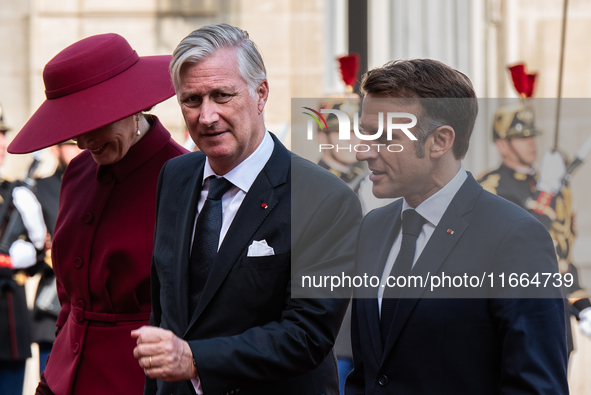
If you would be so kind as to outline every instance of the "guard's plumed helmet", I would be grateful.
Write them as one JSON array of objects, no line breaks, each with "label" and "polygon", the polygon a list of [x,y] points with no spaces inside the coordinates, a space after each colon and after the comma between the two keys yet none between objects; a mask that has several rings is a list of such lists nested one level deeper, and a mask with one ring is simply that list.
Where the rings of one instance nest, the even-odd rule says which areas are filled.
[{"label": "guard's plumed helmet", "polygon": [[[339,110],[344,112],[348,116],[350,121],[353,122],[354,118],[354,114],[359,112],[359,98],[355,96],[340,98],[336,98],[320,103],[320,109],[326,109]],[[333,132],[339,132],[339,122],[337,116],[333,114],[322,114],[326,121],[329,130],[318,130],[326,133]]]},{"label": "guard's plumed helmet", "polygon": [[526,137],[535,136],[541,134],[539,130],[535,128],[534,121],[534,114],[532,110],[526,106],[525,106],[522,101],[511,104],[502,106],[497,109],[494,116],[493,127],[493,140],[502,139],[508,139],[518,137]]}]

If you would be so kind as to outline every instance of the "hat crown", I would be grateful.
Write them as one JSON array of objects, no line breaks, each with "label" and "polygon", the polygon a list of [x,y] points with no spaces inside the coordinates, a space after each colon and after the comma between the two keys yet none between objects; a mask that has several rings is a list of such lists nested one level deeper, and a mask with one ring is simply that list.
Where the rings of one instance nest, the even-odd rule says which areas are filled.
[{"label": "hat crown", "polygon": [[47,99],[56,99],[98,84],[114,77],[134,65],[140,58],[123,37],[113,33],[99,35],[92,36],[74,43],[57,54],[44,68],[43,75],[46,90],[45,91]]}]

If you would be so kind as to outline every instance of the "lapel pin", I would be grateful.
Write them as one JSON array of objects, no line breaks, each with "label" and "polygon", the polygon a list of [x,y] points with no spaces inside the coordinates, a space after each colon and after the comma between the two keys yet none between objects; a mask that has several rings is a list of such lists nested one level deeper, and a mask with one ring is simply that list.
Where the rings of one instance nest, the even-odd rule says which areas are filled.
[{"label": "lapel pin", "polygon": [[264,201],[261,206],[263,209],[267,209],[268,206],[266,202],[265,204]]},{"label": "lapel pin", "polygon": [[455,232],[451,229],[448,229],[447,232],[448,234],[453,235],[454,233]]}]

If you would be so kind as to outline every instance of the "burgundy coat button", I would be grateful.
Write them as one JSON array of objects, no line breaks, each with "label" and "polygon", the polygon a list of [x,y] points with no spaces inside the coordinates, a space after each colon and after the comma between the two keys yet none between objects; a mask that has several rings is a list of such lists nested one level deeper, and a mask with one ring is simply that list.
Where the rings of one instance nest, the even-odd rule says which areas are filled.
[{"label": "burgundy coat button", "polygon": [[74,354],[78,354],[80,346],[79,347],[79,343],[74,343],[72,346],[72,351]]},{"label": "burgundy coat button", "polygon": [[80,269],[82,267],[83,263],[82,259],[80,257],[76,257],[73,262],[75,268]]},{"label": "burgundy coat button", "polygon": [[82,309],[86,308],[85,307],[85,303],[81,298],[79,301],[78,299],[77,306],[78,307]]},{"label": "burgundy coat button", "polygon": [[94,218],[93,214],[89,212],[83,216],[83,221],[85,224],[89,224],[93,222]]}]

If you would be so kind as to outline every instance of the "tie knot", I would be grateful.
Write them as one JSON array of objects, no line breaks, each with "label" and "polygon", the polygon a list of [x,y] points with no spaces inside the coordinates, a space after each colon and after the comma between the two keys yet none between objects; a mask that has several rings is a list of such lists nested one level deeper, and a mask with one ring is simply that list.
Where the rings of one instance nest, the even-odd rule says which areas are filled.
[{"label": "tie knot", "polygon": [[409,209],[404,211],[402,215],[403,219],[402,230],[403,234],[409,234],[417,237],[420,233],[422,228],[426,221],[422,216],[413,209]]},{"label": "tie knot", "polygon": [[232,183],[223,177],[218,178],[210,178],[209,189],[207,199],[214,200],[219,200],[222,198],[223,194],[227,192],[233,185]]}]

